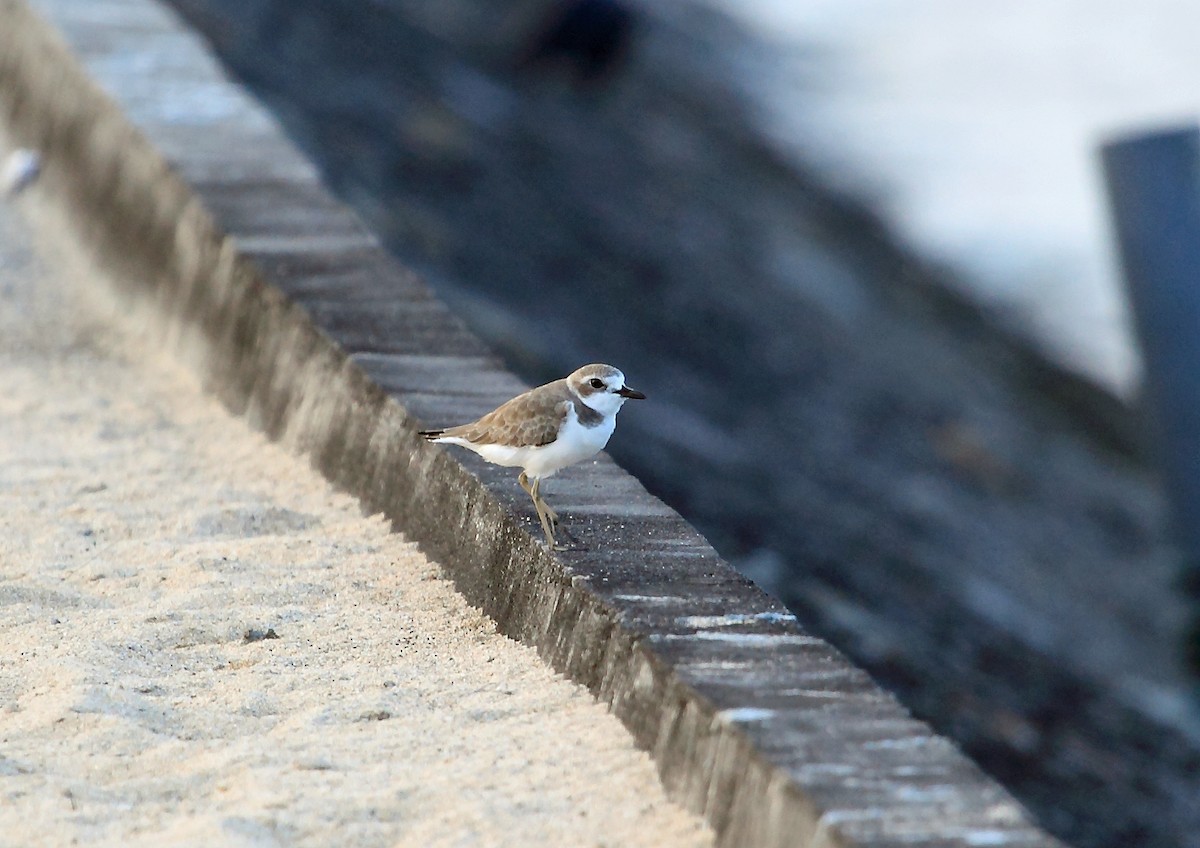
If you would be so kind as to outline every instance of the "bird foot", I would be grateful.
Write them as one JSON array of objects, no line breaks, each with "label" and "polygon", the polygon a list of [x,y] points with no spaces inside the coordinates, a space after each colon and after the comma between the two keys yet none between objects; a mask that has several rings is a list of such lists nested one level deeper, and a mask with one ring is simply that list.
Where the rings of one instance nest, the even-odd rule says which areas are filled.
[{"label": "bird foot", "polygon": [[558,528],[554,537],[548,537],[546,541],[547,549],[552,551],[561,552],[580,549],[579,542],[564,529]]}]

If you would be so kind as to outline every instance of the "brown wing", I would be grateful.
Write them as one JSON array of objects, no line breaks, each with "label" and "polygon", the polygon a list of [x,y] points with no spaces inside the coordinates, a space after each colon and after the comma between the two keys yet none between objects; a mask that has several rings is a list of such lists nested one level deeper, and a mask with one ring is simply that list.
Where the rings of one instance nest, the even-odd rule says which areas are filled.
[{"label": "brown wing", "polygon": [[536,388],[516,397],[474,422],[446,429],[441,435],[462,438],[477,444],[504,444],[520,447],[545,445],[553,441],[571,406],[565,379]]}]

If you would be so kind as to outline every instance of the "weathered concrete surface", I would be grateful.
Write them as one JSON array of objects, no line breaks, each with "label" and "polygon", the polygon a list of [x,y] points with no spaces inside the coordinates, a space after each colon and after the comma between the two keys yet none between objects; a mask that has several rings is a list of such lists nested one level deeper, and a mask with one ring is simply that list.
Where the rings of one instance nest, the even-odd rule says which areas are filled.
[{"label": "weathered concrete surface", "polygon": [[[140,331],[155,321],[115,313],[104,281],[39,260],[13,206],[0,202],[0,642],[0,845],[444,846],[627,845],[703,848],[714,841],[703,820],[667,800],[650,757],[633,747],[626,729],[588,693],[546,667],[532,649],[504,638],[410,542],[299,460],[229,415]],[[36,240],[48,252],[56,231],[44,230]]]},{"label": "weathered concrete surface", "polygon": [[484,410],[509,395],[515,385],[488,353],[414,278],[387,260],[358,220],[325,196],[310,168],[237,89],[224,80],[177,22],[146,0],[41,0],[33,5],[51,20],[117,106],[102,96],[22,2],[1,0],[6,29],[0,36],[0,103],[20,143],[44,151],[48,167],[38,190],[60,210],[96,261],[135,298],[159,309],[162,333],[230,408],[290,447],[306,452],[325,475],[386,516],[443,564],[467,599],[493,617],[506,634],[535,646],[548,663],[596,691],[654,756],[670,793],[707,816],[725,845],[1052,845],[1008,795],[823,642],[803,633],[783,609],[722,562],[698,534],[605,458],[564,478],[551,493],[582,547],[554,558],[530,537],[533,513],[508,473],[422,443],[414,434],[418,422],[439,423]]}]

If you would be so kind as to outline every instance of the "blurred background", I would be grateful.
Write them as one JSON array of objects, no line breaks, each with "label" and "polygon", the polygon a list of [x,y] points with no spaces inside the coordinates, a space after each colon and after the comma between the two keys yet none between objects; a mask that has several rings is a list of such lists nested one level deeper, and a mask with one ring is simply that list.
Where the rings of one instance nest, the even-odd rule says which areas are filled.
[{"label": "blurred background", "polygon": [[610,452],[694,524],[736,565],[791,607],[806,627],[831,640],[1006,785],[1052,833],[1077,846],[1200,845],[1200,719],[1189,661],[1189,601],[1139,406],[1139,367],[1121,296],[1095,150],[1108,133],[1195,114],[1200,55],[1191,42],[1200,11],[1178,0],[985,4],[976,0],[807,0],[660,0],[170,0],[322,168],[329,183],[524,379],[537,384],[592,360],[614,362],[653,400],[626,412]]}]

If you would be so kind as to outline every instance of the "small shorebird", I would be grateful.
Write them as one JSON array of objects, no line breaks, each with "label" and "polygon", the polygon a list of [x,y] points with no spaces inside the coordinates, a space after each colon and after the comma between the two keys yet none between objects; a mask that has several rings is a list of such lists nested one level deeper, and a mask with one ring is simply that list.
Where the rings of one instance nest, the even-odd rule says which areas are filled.
[{"label": "small shorebird", "polygon": [[502,466],[523,468],[517,481],[532,498],[550,549],[560,549],[554,538],[559,516],[540,495],[540,482],[566,466],[591,457],[605,447],[615,428],[615,417],[627,399],[644,399],[645,395],[626,386],[623,373],[612,365],[592,364],[581,368],[566,377],[530,390],[510,400],[473,422],[444,429],[421,431],[420,435],[433,442],[455,444],[470,449],[488,461]]}]

